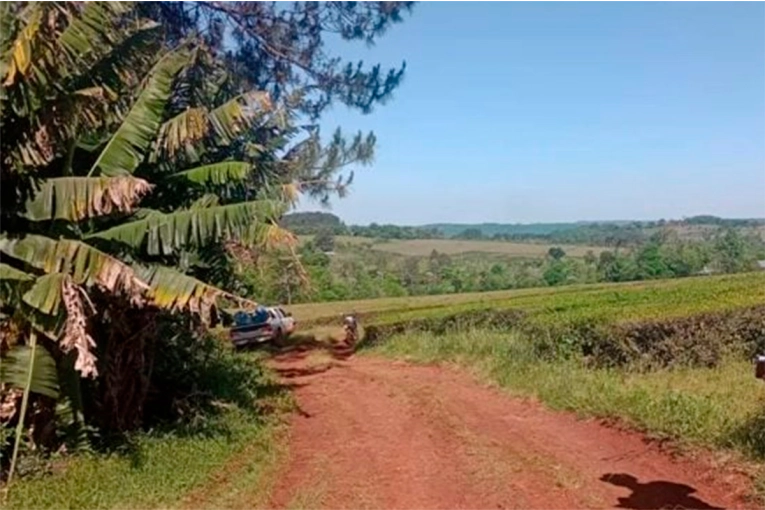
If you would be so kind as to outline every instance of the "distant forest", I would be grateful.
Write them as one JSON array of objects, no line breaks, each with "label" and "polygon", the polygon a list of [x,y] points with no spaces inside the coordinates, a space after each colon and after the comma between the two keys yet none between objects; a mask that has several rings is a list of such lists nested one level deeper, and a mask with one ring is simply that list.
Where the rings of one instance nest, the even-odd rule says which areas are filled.
[{"label": "distant forest", "polygon": [[[729,220],[706,215],[677,221],[542,224],[538,225],[454,225],[450,230],[438,225],[420,227],[389,225],[348,226],[330,212],[292,214],[284,218],[285,225],[297,233],[312,236],[303,240],[298,249],[301,267],[291,263],[288,258],[275,258],[256,267],[244,262],[236,279],[245,294],[261,300],[290,303],[475,292],[602,282],[621,282],[684,277],[717,273],[737,273],[765,268],[765,220]],[[487,243],[464,243],[474,247],[468,252],[449,254],[438,251],[439,247],[451,243],[433,243],[433,250],[427,255],[381,250],[381,240],[396,240],[446,238],[483,240]],[[499,243],[506,239],[543,245],[543,256],[513,257],[481,250],[493,241]],[[584,256],[578,256],[569,248],[571,244],[590,247]],[[341,236],[357,236],[366,239],[358,243]],[[304,275],[312,283],[306,286]]]},{"label": "distant forest", "polygon": [[746,230],[755,235],[765,239],[765,219],[730,219],[707,215],[701,215],[679,220],[587,222],[514,224],[485,223],[481,224],[436,224],[421,226],[380,225],[375,223],[365,226],[347,225],[336,215],[325,212],[303,212],[285,215],[283,225],[299,235],[311,235],[322,234],[345,235],[383,239],[424,239],[447,238],[473,240],[523,241],[563,244],[585,244],[616,247],[641,245],[658,231],[669,229],[679,232],[681,236],[700,240],[709,238],[722,229],[733,228]]}]

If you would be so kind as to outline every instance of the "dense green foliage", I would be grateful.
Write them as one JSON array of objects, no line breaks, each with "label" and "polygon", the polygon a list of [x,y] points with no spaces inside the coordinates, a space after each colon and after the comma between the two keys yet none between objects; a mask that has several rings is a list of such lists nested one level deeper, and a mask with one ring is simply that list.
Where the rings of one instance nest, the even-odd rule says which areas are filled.
[{"label": "dense green foliage", "polygon": [[380,225],[373,223],[367,226],[353,226],[349,227],[349,234],[354,236],[363,237],[369,237],[379,239],[435,239],[443,237],[438,230],[431,228],[421,227],[401,226],[389,224]]},{"label": "dense green foliage", "polygon": [[[8,476],[12,478],[27,414],[31,429],[48,432],[30,437],[29,449],[81,444],[86,430],[97,430],[100,444],[157,419],[150,402],[158,392],[170,400],[192,391],[173,379],[164,382],[166,359],[181,351],[166,344],[169,339],[186,338],[189,353],[198,348],[201,328],[220,298],[240,299],[193,277],[192,264],[181,264],[199,250],[232,238],[262,245],[285,206],[277,197],[246,195],[259,189],[249,178],[257,172],[252,161],[242,160],[228,148],[250,134],[270,130],[277,108],[263,91],[227,88],[199,79],[199,71],[226,78],[226,69],[200,41],[168,42],[170,28],[141,15],[137,7],[128,3],[48,4],[15,4],[3,13],[3,21],[13,20],[2,51],[6,60],[2,115],[3,137],[3,222],[0,231],[2,270],[2,354],[12,360],[27,347],[33,352],[48,352],[55,362],[46,364],[48,377],[57,378],[60,393],[45,393],[41,375],[26,381],[18,372],[3,372],[3,397],[9,400],[2,426],[18,425]],[[29,355],[28,373],[36,374],[44,367]],[[179,408],[164,405],[164,416],[177,419]],[[71,408],[57,415],[57,403]],[[14,392],[23,388],[20,405]],[[6,468],[6,445],[0,446]]]},{"label": "dense green foliage", "polygon": [[342,235],[347,233],[348,229],[341,219],[333,214],[324,212],[295,212],[283,216],[282,221],[283,226],[298,235],[312,235],[326,232],[335,235]]},{"label": "dense green foliage", "polygon": [[648,313],[630,321],[611,320],[587,302],[585,311],[578,310],[575,317],[544,311],[529,314],[523,307],[506,309],[479,309],[390,322],[373,322],[366,327],[365,341],[371,344],[381,343],[393,335],[405,332],[424,331],[439,334],[476,327],[519,331],[527,336],[539,358],[554,361],[559,358],[580,357],[591,367],[626,367],[637,370],[672,367],[717,366],[725,357],[734,355],[748,359],[765,349],[765,307],[758,306],[670,317]]},{"label": "dense green foliage", "polygon": [[338,217],[330,213],[322,212],[296,212],[283,216],[282,225],[299,235],[316,235],[326,232],[335,235],[347,235],[380,239],[429,239],[443,237],[437,229],[433,228],[416,227],[392,225],[393,224],[380,225],[373,223],[367,226],[348,226]]},{"label": "dense green foliage", "polygon": [[480,224],[476,225],[444,224],[429,225],[425,228],[437,229],[444,237],[471,239],[486,239],[516,241],[532,240],[560,244],[585,244],[605,246],[632,246],[647,241],[651,235],[661,231],[668,231],[676,233],[682,237],[698,240],[713,235],[722,229],[732,228],[762,237],[765,232],[765,219],[729,219],[706,215],[676,220],[590,222],[522,224]]},{"label": "dense green foliage", "polygon": [[[484,294],[464,294],[460,300],[443,300],[434,305],[427,302],[427,298],[415,298],[399,307],[395,306],[374,316],[375,323],[381,324],[402,322],[418,318],[433,318],[488,309],[498,310],[507,309],[523,310],[527,322],[537,325],[574,325],[582,323],[620,323],[654,319],[673,318],[757,306],[765,302],[765,272],[646,282],[574,286],[560,289],[532,289]],[[375,301],[370,301],[370,309],[375,309]],[[418,307],[418,299],[422,299],[422,305]]]},{"label": "dense green foliage", "polygon": [[589,253],[583,258],[569,257],[560,247],[551,247],[547,256],[527,259],[504,257],[500,254],[472,253],[452,256],[434,251],[427,257],[400,255],[379,250],[369,244],[338,240],[326,231],[319,234],[299,248],[298,253],[311,285],[302,284],[295,267],[284,263],[261,263],[257,268],[241,263],[236,279],[242,283],[241,292],[272,301],[290,303],[367,299],[387,297],[462,293],[603,282],[621,282],[684,277],[708,273],[733,273],[755,269],[757,258],[765,258],[760,241],[740,235],[737,230],[728,229],[707,241],[687,241],[672,235],[655,235],[638,247],[628,251],[606,250],[598,254]]},{"label": "dense green foliage", "polygon": [[393,298],[294,305],[291,309],[305,327],[336,322],[339,315],[352,308],[365,323],[379,325],[423,319],[434,319],[484,310],[523,310],[526,320],[543,323],[553,321],[569,324],[584,321],[599,321],[626,322],[652,318],[678,317],[761,305],[765,300],[765,272],[641,282],[576,285],[560,288],[538,288],[478,293]]}]

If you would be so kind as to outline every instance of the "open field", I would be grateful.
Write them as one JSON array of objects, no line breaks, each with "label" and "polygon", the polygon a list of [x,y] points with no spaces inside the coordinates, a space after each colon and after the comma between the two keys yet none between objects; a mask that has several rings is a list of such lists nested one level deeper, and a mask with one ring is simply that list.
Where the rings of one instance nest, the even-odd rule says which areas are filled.
[{"label": "open field", "polygon": [[[373,244],[374,249],[411,256],[428,256],[433,250],[450,255],[466,253],[489,253],[506,255],[510,257],[529,258],[545,256],[553,244],[508,242],[500,241],[477,241],[442,239],[418,240],[393,240],[386,242]],[[562,245],[561,248],[571,257],[583,257],[589,250],[596,254],[606,249],[601,247]]]},{"label": "open field", "polygon": [[314,324],[339,323],[343,314],[358,313],[364,321],[387,322],[490,308],[505,309],[519,309],[532,313],[544,311],[557,316],[573,316],[586,309],[592,316],[620,318],[625,320],[650,316],[681,316],[685,314],[724,310],[732,308],[765,304],[765,272],[732,275],[610,284],[580,285],[550,288],[537,288],[492,292],[396,298],[294,305],[289,308],[305,328]]},{"label": "open field", "polygon": [[[336,242],[354,245],[369,245],[375,250],[407,256],[429,256],[433,250],[450,255],[473,253],[484,253],[501,255],[516,258],[533,258],[545,256],[550,248],[554,246],[560,246],[570,257],[583,257],[589,250],[596,254],[609,248],[591,246],[575,245],[557,245],[549,243],[492,241],[477,241],[446,239],[383,240],[362,237],[342,236],[336,236]],[[310,240],[314,236],[300,236],[301,240]]]}]

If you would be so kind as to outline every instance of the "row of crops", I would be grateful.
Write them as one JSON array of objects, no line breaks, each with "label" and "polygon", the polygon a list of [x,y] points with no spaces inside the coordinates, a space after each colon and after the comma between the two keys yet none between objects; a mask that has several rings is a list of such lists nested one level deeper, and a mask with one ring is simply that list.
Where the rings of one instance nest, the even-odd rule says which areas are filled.
[{"label": "row of crops", "polygon": [[627,366],[639,369],[673,366],[715,366],[728,355],[749,356],[765,348],[765,272],[728,276],[698,278],[623,285],[604,285],[520,293],[449,304],[419,307],[411,300],[405,308],[363,313],[367,329],[366,339],[369,344],[379,343],[393,335],[413,331],[426,331],[440,334],[474,328],[521,331],[531,340],[542,357],[556,358],[580,355],[595,366]]}]

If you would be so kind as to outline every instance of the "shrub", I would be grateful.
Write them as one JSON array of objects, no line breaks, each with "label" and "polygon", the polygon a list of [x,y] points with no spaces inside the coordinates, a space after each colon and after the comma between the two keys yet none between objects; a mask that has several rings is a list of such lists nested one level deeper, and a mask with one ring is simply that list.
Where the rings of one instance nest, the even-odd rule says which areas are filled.
[{"label": "shrub", "polygon": [[765,306],[754,306],[721,312],[697,314],[679,318],[648,319],[629,322],[609,322],[601,318],[574,319],[569,322],[541,321],[529,321],[523,310],[473,310],[440,317],[433,317],[366,326],[364,345],[379,344],[394,335],[413,332],[428,332],[440,334],[480,327],[503,330],[519,330],[531,341],[536,357],[547,360],[566,359],[579,355],[595,367],[626,367],[637,370],[685,366],[715,367],[726,355],[751,356],[765,349]]},{"label": "shrub", "polygon": [[157,353],[151,385],[145,410],[145,426],[150,427],[160,424],[179,423],[183,425],[198,426],[218,413],[221,408],[233,405],[247,412],[259,412],[271,407],[268,398],[280,394],[282,390],[262,364],[256,353],[239,354],[212,334],[201,332],[192,334],[186,328],[168,329],[165,335],[161,335],[156,347]]}]

